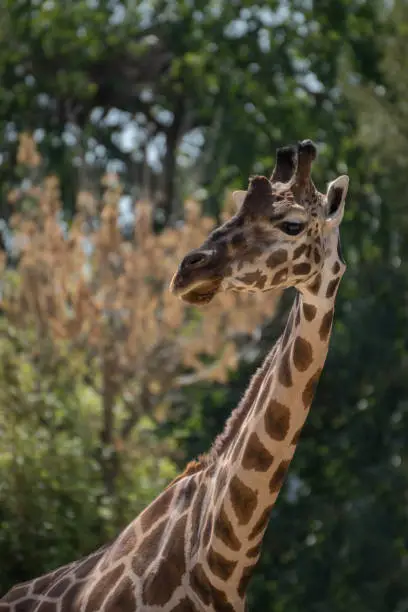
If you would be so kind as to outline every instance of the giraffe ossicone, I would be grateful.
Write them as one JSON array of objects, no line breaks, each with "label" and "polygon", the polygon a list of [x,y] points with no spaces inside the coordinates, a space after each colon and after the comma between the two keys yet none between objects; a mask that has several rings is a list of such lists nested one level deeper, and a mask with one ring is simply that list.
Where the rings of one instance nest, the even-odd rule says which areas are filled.
[{"label": "giraffe ossicone", "polygon": [[244,612],[248,584],[260,555],[263,536],[304,425],[327,354],[338,286],[345,269],[340,247],[339,232],[348,185],[348,177],[342,176],[331,182],[325,195],[317,191],[310,176],[317,149],[311,141],[304,141],[297,146],[279,149],[271,179],[256,176],[251,180],[247,191],[234,194],[239,209],[233,218],[211,233],[203,245],[185,256],[171,283],[173,293],[189,303],[206,304],[221,290],[263,291],[294,286],[298,291],[284,331],[252,379],[246,393],[207,455],[193,462],[109,545],[89,556],[41,577],[13,588],[0,600],[0,612],[205,612]]}]

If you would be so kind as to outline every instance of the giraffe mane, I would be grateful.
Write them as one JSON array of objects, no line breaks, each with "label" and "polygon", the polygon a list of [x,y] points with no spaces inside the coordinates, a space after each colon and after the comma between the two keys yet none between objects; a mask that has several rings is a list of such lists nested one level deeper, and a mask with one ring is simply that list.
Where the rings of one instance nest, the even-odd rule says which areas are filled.
[{"label": "giraffe mane", "polygon": [[208,452],[199,456],[198,459],[193,460],[188,463],[183,472],[170,482],[167,488],[169,488],[174,484],[186,477],[199,472],[216,463],[219,458],[225,453],[235,439],[248,413],[249,409],[254,402],[263,381],[265,373],[271,362],[274,358],[278,349],[279,341],[276,342],[275,349],[264,364],[255,373],[252,377],[248,388],[237,406],[232,412],[227,420],[223,430],[216,438]]}]

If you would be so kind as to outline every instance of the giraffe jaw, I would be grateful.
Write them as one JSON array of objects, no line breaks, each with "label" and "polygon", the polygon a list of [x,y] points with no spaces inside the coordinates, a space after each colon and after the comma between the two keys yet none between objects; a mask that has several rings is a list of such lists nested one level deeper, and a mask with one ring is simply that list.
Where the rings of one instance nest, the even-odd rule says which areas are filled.
[{"label": "giraffe jaw", "polygon": [[172,279],[170,287],[171,292],[185,302],[192,305],[201,306],[209,304],[212,300],[218,291],[222,282],[222,278],[218,277],[211,280],[203,280],[192,283],[183,287],[182,283],[176,274]]}]

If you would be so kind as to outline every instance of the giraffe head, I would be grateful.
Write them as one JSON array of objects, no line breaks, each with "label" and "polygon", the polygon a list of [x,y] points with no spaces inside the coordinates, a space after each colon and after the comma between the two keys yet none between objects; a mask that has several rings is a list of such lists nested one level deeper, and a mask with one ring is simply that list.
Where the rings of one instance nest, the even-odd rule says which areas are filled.
[{"label": "giraffe head", "polygon": [[252,292],[306,285],[321,271],[328,253],[339,244],[338,229],[342,219],[349,178],[344,175],[331,182],[325,195],[318,192],[311,179],[311,167],[316,155],[316,148],[312,141],[306,140],[294,147],[286,147],[277,150],[276,163],[271,178],[256,176],[251,180],[247,191],[237,191],[232,194],[238,210],[235,216],[212,232],[201,247],[192,251],[185,256],[171,282],[171,291],[185,301],[194,304],[209,303],[217,292],[230,289]]}]

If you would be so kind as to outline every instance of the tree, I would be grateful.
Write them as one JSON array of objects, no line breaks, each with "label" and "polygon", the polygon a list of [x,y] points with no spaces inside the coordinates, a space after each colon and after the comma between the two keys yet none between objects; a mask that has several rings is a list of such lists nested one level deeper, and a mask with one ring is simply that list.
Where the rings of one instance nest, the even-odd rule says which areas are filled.
[{"label": "tree", "polygon": [[134,231],[129,239],[123,237],[119,223],[121,187],[116,174],[105,175],[102,199],[98,200],[90,193],[78,193],[78,211],[69,225],[64,222],[57,178],[52,176],[41,179],[41,161],[32,139],[23,133],[17,158],[28,173],[25,178],[9,195],[14,211],[10,219],[11,256],[17,260],[16,268],[6,272],[2,304],[7,321],[20,330],[31,330],[30,343],[33,349],[26,354],[32,367],[47,371],[52,378],[54,364],[65,364],[66,371],[92,388],[99,402],[99,446],[95,455],[102,469],[105,493],[109,497],[116,495],[123,451],[131,452],[133,431],[140,422],[158,424],[166,419],[182,387],[201,380],[226,381],[229,370],[236,367],[238,356],[235,342],[249,336],[264,317],[271,316],[278,296],[272,298],[226,294],[212,305],[204,317],[172,296],[168,290],[171,277],[182,255],[206,236],[214,223],[213,219],[200,215],[199,204],[191,200],[186,202],[185,223],[177,228],[168,228],[156,235],[152,227],[152,207],[148,202],[136,201]]},{"label": "tree", "polygon": [[66,207],[73,211],[76,191],[86,188],[90,174],[95,181],[110,160],[120,169],[126,193],[139,198],[148,195],[155,205],[159,224],[181,217],[183,199],[195,189],[206,188],[212,213],[216,213],[225,188],[235,181],[246,180],[249,173],[269,170],[274,149],[283,142],[308,137],[336,144],[343,129],[336,88],[337,58],[344,45],[350,45],[364,70],[372,70],[378,22],[375,2],[320,2],[313,6],[294,0],[283,5],[275,0],[269,0],[261,6],[242,0],[232,3],[225,0],[211,7],[201,0],[186,2],[171,0],[143,3],[97,2],[58,3],[5,0],[0,9],[0,74],[0,123],[3,161],[0,175],[2,184],[9,182],[15,163],[17,133],[24,130],[35,131],[50,172],[59,174]]}]

